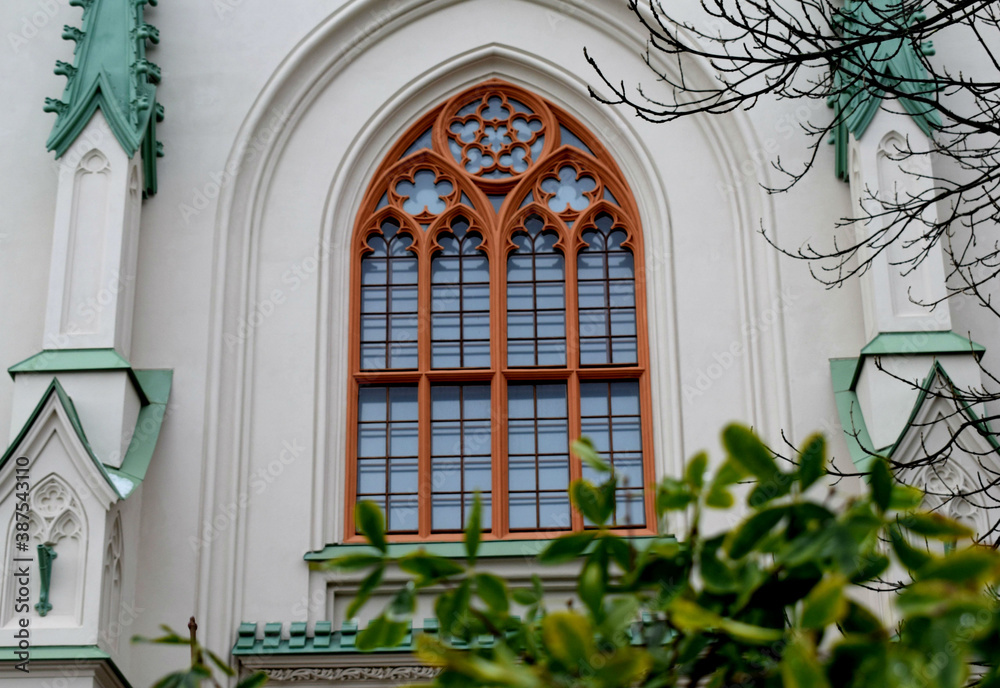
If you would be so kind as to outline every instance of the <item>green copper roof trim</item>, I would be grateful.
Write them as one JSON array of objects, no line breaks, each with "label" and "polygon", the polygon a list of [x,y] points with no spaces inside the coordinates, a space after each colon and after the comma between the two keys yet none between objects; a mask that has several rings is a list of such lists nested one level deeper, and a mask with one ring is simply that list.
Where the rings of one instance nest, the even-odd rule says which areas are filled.
[{"label": "green copper roof trim", "polygon": [[860,368],[860,358],[830,359],[831,375],[838,414],[846,443],[853,462],[860,471],[865,471],[878,452],[873,454],[868,448],[874,449],[865,422],[857,395],[853,388],[856,378],[855,370]]},{"label": "green copper roof trim", "polygon": [[[236,643],[232,651],[233,656],[314,655],[318,654],[329,655],[359,653],[355,643],[360,629],[357,621],[344,621],[339,631],[334,631],[330,621],[315,621],[312,635],[308,634],[308,623],[299,621],[288,624],[288,638],[282,637],[283,624],[277,622],[261,624],[246,622],[240,624]],[[439,636],[439,625],[436,618],[425,618],[420,628],[411,627],[401,644],[392,648],[379,648],[373,652],[379,654],[412,653],[416,646],[416,640],[421,634]],[[637,621],[628,631],[632,645],[640,645],[643,639]],[[480,647],[491,647],[495,642],[493,635],[482,635],[473,642]],[[462,641],[448,639],[455,648],[469,647]],[[262,626],[262,638],[257,638],[257,630]]]},{"label": "green copper roof trim", "polygon": [[985,347],[952,331],[936,331],[934,332],[916,332],[882,333],[878,335],[861,350],[862,355],[973,353],[979,358],[986,351]]},{"label": "green copper roof trim", "polygon": [[150,402],[144,389],[128,361],[113,349],[54,349],[43,351],[10,367],[8,371],[12,378],[18,373],[69,372],[120,370],[127,372],[140,398],[140,402],[144,405]]},{"label": "green copper roof trim", "polygon": [[[891,456],[899,446],[914,423],[917,415],[928,397],[935,378],[940,377],[948,387],[954,389],[955,385],[939,361],[934,361],[927,375],[921,385],[919,393],[904,427],[899,436],[888,451],[887,455]],[[1000,450],[1000,444],[997,440],[987,421],[979,418],[968,403],[963,402],[959,408],[968,419],[972,427],[984,437],[994,450]]]},{"label": "green copper roof trim", "polygon": [[[72,425],[85,448],[99,470],[121,499],[126,499],[144,480],[159,438],[172,384],[172,370],[134,370],[127,368],[135,381],[142,401],[131,440],[119,468],[104,465],[96,456],[90,446],[72,401],[55,377],[19,433],[0,459],[1,471],[39,415],[50,394],[56,393],[63,404]],[[121,368],[96,368],[101,370]],[[96,370],[91,368],[83,368],[83,370]]]},{"label": "green copper roof trim", "polygon": [[138,370],[135,374],[150,401],[140,409],[133,434],[120,468],[116,469],[107,466],[109,474],[120,482],[116,485],[125,498],[144,480],[158,441],[172,384],[172,370]]},{"label": "green copper roof trim", "polygon": [[144,21],[145,4],[156,5],[156,0],[70,0],[70,5],[83,7],[82,28],[66,26],[61,37],[75,42],[74,64],[57,61],[54,73],[67,77],[67,83],[60,100],[47,98],[43,111],[57,113],[57,118],[46,147],[61,157],[77,138],[99,107],[116,139],[131,158],[141,148],[144,166],[146,193],[150,196],[156,192],[155,159],[162,154],[160,145],[155,139],[155,123],[162,120],[164,110],[156,101],[156,85],[160,80],[160,68],[145,58],[147,43],[159,43],[159,31]]},{"label": "green copper roof trim", "polygon": [[19,446],[42,411],[50,396],[55,394],[62,405],[73,429],[85,450],[101,474],[116,493],[122,497],[106,468],[95,455],[88,441],[72,400],[67,394],[57,379],[53,378],[49,385],[17,436],[0,459],[0,471],[2,471],[14,454],[15,450]]},{"label": "green copper roof trim", "polygon": [[[534,558],[552,541],[547,539],[524,539],[522,540],[494,540],[481,542],[477,555],[478,559],[522,557]],[[423,550],[433,555],[449,558],[467,558],[463,542],[438,542],[436,543],[389,543],[388,548],[388,556],[399,557],[416,551]],[[306,553],[303,558],[314,567],[333,558],[350,554],[375,554],[378,550],[366,544],[331,544],[320,550]],[[626,538],[641,550],[655,538],[651,536]]]},{"label": "green copper roof trim", "polygon": [[[102,650],[97,646],[32,646],[30,650],[31,661],[42,660],[110,660],[110,655]],[[0,661],[20,661],[15,653],[20,649],[16,647],[0,647]]]},{"label": "green copper roof trim", "polygon": [[[843,60],[835,67],[833,77],[835,92],[828,102],[835,111],[836,124],[830,141],[836,145],[836,174],[840,179],[849,180],[847,147],[850,133],[860,140],[886,98],[895,99],[884,89],[889,88],[923,99],[936,99],[937,84],[932,81],[918,54],[931,55],[935,53],[931,41],[915,46],[912,41],[902,37],[876,41],[860,46],[852,60]],[[888,21],[900,8],[899,0],[846,0],[842,11],[841,36],[847,39],[867,38],[903,28]],[[941,125],[940,115],[933,106],[902,96],[899,101],[923,132],[929,136]],[[862,71],[852,61],[865,65],[876,65],[880,78],[876,87],[864,82]],[[906,21],[907,26],[926,17],[918,8]]]}]

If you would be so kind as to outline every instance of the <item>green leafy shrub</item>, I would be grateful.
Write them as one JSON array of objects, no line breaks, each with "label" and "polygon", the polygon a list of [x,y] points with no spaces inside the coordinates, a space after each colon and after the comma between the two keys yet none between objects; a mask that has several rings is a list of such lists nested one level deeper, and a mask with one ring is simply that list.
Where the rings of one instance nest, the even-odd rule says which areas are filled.
[{"label": "green leafy shrub", "polygon": [[[356,523],[379,554],[346,556],[331,563],[342,570],[370,570],[347,614],[352,618],[379,587],[386,567],[397,566],[412,577],[357,638],[361,650],[398,645],[407,633],[421,588],[445,586],[434,602],[440,633],[418,635],[417,654],[423,662],[443,668],[432,684],[441,688],[491,686],[515,688],[574,687],[770,686],[792,688],[958,688],[974,681],[984,688],[999,685],[1000,625],[993,588],[1000,576],[1000,554],[989,548],[959,544],[973,535],[965,526],[936,514],[917,511],[923,493],[895,482],[884,460],[873,464],[866,494],[836,507],[805,494],[825,474],[826,448],[819,434],[806,440],[794,471],[784,471],[749,429],[732,424],[722,432],[727,456],[712,476],[704,453],[691,459],[681,479],[665,478],[656,488],[656,514],[684,515],[688,528],[682,540],[663,534],[639,546],[607,526],[614,509],[616,475],[585,440],[574,444],[574,452],[606,478],[600,485],[576,480],[570,490],[573,505],[596,527],[554,539],[536,558],[541,565],[580,561],[577,593],[581,604],[555,609],[548,606],[543,582],[536,576],[531,588],[510,590],[504,581],[476,564],[480,540],[480,507],[477,500],[465,534],[465,564],[419,551],[399,557],[389,556],[382,513],[372,502],[358,503]],[[890,570],[906,570],[912,580],[891,598],[900,624],[893,629],[862,603],[866,586]],[[736,508],[735,487],[750,482],[746,517],[729,531],[702,535],[702,516],[708,511]],[[925,541],[940,541],[945,547],[927,547]]]}]

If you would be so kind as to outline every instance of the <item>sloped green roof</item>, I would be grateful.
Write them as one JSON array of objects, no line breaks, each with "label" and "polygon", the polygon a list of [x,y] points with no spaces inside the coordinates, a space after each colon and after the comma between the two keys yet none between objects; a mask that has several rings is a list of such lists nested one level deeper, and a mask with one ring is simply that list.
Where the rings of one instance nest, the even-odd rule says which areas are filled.
[{"label": "sloped green roof", "polygon": [[54,377],[17,436],[0,459],[0,472],[4,468],[24,439],[30,429],[38,419],[43,409],[51,396],[55,395],[67,414],[70,424],[88,455],[97,469],[119,497],[123,497],[103,464],[95,455],[89,443],[74,404],[57,379]]},{"label": "sloped green roof", "polygon": [[146,193],[150,195],[156,192],[156,159],[163,152],[156,138],[156,121],[162,121],[163,109],[156,101],[156,85],[160,80],[160,68],[146,59],[146,42],[159,43],[159,31],[144,21],[145,4],[157,5],[157,0],[70,0],[69,5],[83,7],[82,28],[65,26],[62,38],[76,42],[73,65],[57,60],[54,72],[67,77],[67,85],[60,99],[46,99],[44,110],[58,115],[46,147],[61,157],[73,143],[99,106],[117,140],[130,157],[141,148],[144,166]]},{"label": "sloped green roof", "polygon": [[[834,128],[832,141],[836,146],[836,173],[843,179],[848,180],[847,144],[850,133],[860,140],[885,98],[896,98],[885,89],[933,100],[938,89],[923,65],[917,51],[925,55],[933,55],[933,46],[929,41],[918,46],[906,38],[894,37],[866,43],[858,47],[851,57],[840,60],[833,73],[835,93],[830,97],[830,105],[835,109],[838,125]],[[846,39],[866,38],[897,31],[925,18],[921,11],[914,12],[901,25],[899,16],[899,0],[845,0],[840,34]],[[925,134],[930,135],[941,122],[939,114],[933,106],[904,97],[898,100]],[[867,83],[874,74],[878,74],[875,84]]]}]

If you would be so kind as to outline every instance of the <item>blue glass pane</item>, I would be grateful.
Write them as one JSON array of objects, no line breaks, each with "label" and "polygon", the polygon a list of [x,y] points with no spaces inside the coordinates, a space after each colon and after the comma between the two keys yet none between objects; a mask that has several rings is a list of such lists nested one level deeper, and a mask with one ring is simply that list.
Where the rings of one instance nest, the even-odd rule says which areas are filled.
[{"label": "blue glass pane", "polygon": [[[489,300],[489,285],[472,285],[466,284],[463,289],[462,298],[465,311],[483,311],[488,312],[490,307]],[[486,280],[489,280],[487,275]]]},{"label": "blue glass pane", "polygon": [[[492,484],[492,462],[490,385],[474,384],[470,385],[441,385],[431,387],[431,401],[432,529],[437,530],[461,530],[470,510],[475,490],[488,491]],[[488,510],[489,496],[484,499],[484,508]],[[484,513],[484,524],[490,522]]]},{"label": "blue glass pane", "polygon": [[538,343],[537,348],[537,366],[565,366],[566,360],[566,349],[564,340],[559,340],[555,341],[543,341]]},{"label": "blue glass pane", "polygon": [[389,395],[390,421],[414,421],[418,420],[418,393],[416,387],[390,387]]},{"label": "blue glass pane", "polygon": [[609,295],[611,307],[635,307],[635,289],[633,281],[617,281],[610,283],[609,287],[610,293]]},{"label": "blue glass pane", "polygon": [[519,342],[508,342],[508,365],[511,367],[521,367],[532,366],[536,365],[535,345],[530,341],[523,341]]},{"label": "blue glass pane", "polygon": [[581,365],[607,365],[610,361],[610,352],[608,348],[608,341],[604,338],[588,340],[581,340],[580,351]]},{"label": "blue glass pane", "polygon": [[568,165],[558,169],[557,178],[545,179],[541,185],[542,190],[553,195],[548,204],[550,209],[556,212],[562,212],[568,209],[580,212],[590,204],[589,198],[584,194],[593,191],[596,187],[595,179],[585,176],[578,177],[576,170]]},{"label": "blue glass pane", "polygon": [[545,529],[569,529],[571,525],[571,514],[568,496],[564,494],[542,494],[539,506],[539,527]]},{"label": "blue glass pane", "polygon": [[362,284],[367,285],[384,285],[387,281],[388,266],[386,261],[366,257],[362,262]]},{"label": "blue glass pane", "polygon": [[[595,446],[613,466],[619,481],[616,495],[618,506],[615,524],[621,526],[642,527],[645,523],[643,494],[644,478],[638,380],[608,382],[584,382],[580,384],[581,404],[581,432],[593,441]],[[589,478],[592,472],[585,468],[584,475]]]},{"label": "blue glass pane", "polygon": [[538,526],[537,515],[537,502],[533,493],[527,495],[511,494],[509,500],[509,525],[512,530],[517,530],[536,529]]},{"label": "blue glass pane", "polygon": [[358,490],[359,494],[384,494],[386,486],[385,460],[358,460]]},{"label": "blue glass pane", "polygon": [[636,336],[636,317],[634,309],[618,309],[611,311],[611,334],[615,336]]},{"label": "blue glass pane", "polygon": [[392,469],[389,475],[389,489],[391,493],[416,493],[418,489],[418,462],[416,458],[410,458],[408,459],[396,459],[391,462]]},{"label": "blue glass pane", "polygon": [[361,351],[361,365],[362,369],[383,369],[387,367],[386,362],[386,347],[382,342],[375,344],[362,344]]},{"label": "blue glass pane", "polygon": [[634,336],[627,338],[613,338],[611,342],[612,350],[612,359],[615,364],[635,364],[637,361],[637,345]]},{"label": "blue glass pane", "polygon": [[605,308],[607,301],[607,284],[601,280],[597,282],[581,282],[579,285],[579,307],[581,310],[593,308]]}]

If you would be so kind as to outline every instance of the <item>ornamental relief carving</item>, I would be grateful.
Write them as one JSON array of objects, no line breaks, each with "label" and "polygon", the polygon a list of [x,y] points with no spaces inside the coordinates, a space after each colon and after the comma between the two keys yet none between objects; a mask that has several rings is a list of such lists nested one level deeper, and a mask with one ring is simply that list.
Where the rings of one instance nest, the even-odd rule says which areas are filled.
[{"label": "ornamental relief carving", "polygon": [[342,667],[320,668],[269,668],[263,670],[270,680],[289,682],[316,681],[351,681],[396,682],[430,680],[438,675],[440,668],[424,666],[391,666],[387,667]]}]

